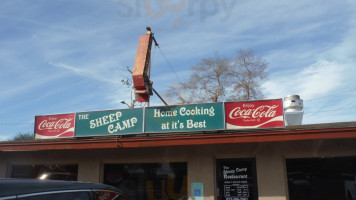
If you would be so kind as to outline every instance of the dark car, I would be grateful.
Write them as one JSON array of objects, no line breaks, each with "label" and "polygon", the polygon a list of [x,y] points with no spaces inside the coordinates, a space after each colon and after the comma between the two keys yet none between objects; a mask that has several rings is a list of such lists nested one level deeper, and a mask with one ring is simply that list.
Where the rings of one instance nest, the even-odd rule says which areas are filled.
[{"label": "dark car", "polygon": [[24,200],[88,200],[127,200],[127,196],[125,195],[117,188],[103,184],[95,183],[91,183],[71,181],[46,180],[30,179],[0,179],[0,200],[11,200],[15,199]]}]

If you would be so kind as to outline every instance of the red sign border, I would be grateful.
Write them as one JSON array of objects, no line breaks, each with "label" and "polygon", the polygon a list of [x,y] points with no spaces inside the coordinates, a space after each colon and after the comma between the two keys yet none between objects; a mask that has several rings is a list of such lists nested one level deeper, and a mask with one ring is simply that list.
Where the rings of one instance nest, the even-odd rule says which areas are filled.
[{"label": "red sign border", "polygon": [[[43,115],[39,115],[35,116],[34,127],[34,133],[33,135],[34,139],[53,139],[68,138],[74,138],[75,136],[75,131],[76,127],[75,123],[76,119],[76,112],[72,112],[74,113],[67,113],[55,114]],[[56,116],[60,116],[62,115],[72,115],[73,117],[73,135],[71,136],[60,137],[50,136],[46,136],[49,138],[44,138],[38,137],[36,138],[36,135],[40,135],[36,133],[37,128],[36,124],[37,126],[37,121],[39,117],[45,117]]]},{"label": "red sign border", "polygon": [[[258,100],[240,101],[232,101],[224,102],[224,117],[225,125],[224,130],[237,130],[254,129],[258,129],[281,128],[285,128],[285,118],[284,114],[283,99],[281,98],[278,98],[274,99],[268,99]],[[257,102],[271,101],[275,101],[277,100],[281,101],[281,105],[283,121],[283,126],[269,127],[263,127],[259,128],[259,127],[254,128],[248,127],[237,128],[235,129],[227,128],[227,123],[226,114],[227,116],[226,108],[226,104],[231,103],[240,103]]]}]

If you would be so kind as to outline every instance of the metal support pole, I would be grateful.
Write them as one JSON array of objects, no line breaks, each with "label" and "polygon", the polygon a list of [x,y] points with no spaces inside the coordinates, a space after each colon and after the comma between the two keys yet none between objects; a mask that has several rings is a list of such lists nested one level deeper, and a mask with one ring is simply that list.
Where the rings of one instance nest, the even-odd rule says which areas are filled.
[{"label": "metal support pole", "polygon": [[163,99],[157,92],[152,86],[152,88],[153,92],[157,95],[166,106],[168,106],[168,105]]}]

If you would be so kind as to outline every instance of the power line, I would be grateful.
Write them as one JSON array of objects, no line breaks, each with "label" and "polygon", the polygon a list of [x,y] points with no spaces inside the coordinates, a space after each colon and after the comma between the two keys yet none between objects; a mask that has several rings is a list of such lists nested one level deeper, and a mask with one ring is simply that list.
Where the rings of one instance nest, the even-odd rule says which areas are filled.
[{"label": "power line", "polygon": [[346,108],[337,109],[329,110],[319,111],[313,112],[309,112],[305,114],[313,113],[328,112],[340,111],[343,110],[356,109],[356,108],[350,107]]},{"label": "power line", "polygon": [[322,99],[331,97],[336,96],[340,94],[356,90],[356,88],[351,89],[347,90],[332,94],[332,95],[325,96],[321,97],[308,100],[304,100],[304,102],[312,101]]},{"label": "power line", "polygon": [[20,125],[25,125],[30,124],[34,124],[34,122],[30,122],[32,123],[0,123],[1,126],[10,126],[15,125],[13,126]]},{"label": "power line", "polygon": [[[305,102],[308,102],[316,100],[323,99],[336,96],[343,93],[350,92],[356,90],[356,88],[351,88],[353,89],[345,90],[340,92],[325,96],[321,97],[308,100],[303,101]],[[356,109],[355,107],[348,107],[344,108],[329,110],[324,110],[313,112],[307,112],[309,113],[313,113],[328,112],[332,112],[339,111],[343,110]]]},{"label": "power line", "polygon": [[[156,44],[153,52],[151,57],[150,55],[150,67],[153,66],[153,62],[156,49],[157,45]],[[131,74],[132,74],[132,73],[131,72]],[[151,74],[150,73],[150,75],[151,75]]]},{"label": "power line", "polygon": [[165,55],[161,49],[159,45],[158,47],[159,49],[166,62],[167,62],[171,69],[172,70],[179,81],[180,82],[182,82],[180,78],[176,72],[175,71],[173,67],[170,63]]}]

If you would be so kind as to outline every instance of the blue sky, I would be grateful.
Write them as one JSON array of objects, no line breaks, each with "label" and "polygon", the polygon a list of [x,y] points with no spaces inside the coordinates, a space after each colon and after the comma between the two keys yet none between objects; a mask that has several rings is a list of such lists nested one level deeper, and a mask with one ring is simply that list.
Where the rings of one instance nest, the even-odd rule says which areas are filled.
[{"label": "blue sky", "polygon": [[[18,133],[31,133],[34,129],[34,117],[39,115],[126,108],[120,101],[130,102],[130,90],[122,85],[120,79],[131,76],[126,70],[126,66],[132,68],[135,59],[139,35],[145,34],[145,26],[151,26],[161,49],[176,73],[171,69],[158,49],[152,49],[152,62],[151,79],[154,83],[154,87],[161,93],[174,81],[185,80],[190,74],[189,68],[203,58],[215,56],[233,57],[238,49],[253,49],[257,55],[264,57],[269,63],[269,80],[263,84],[264,92],[267,99],[283,97],[290,94],[299,94],[304,101],[304,124],[356,121],[356,2],[352,0],[331,1],[327,0],[274,1],[210,0],[131,0],[0,0],[0,140],[8,140]],[[153,96],[151,105],[160,105],[159,99]]]}]

